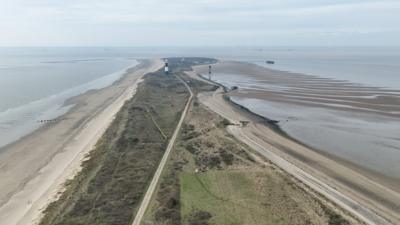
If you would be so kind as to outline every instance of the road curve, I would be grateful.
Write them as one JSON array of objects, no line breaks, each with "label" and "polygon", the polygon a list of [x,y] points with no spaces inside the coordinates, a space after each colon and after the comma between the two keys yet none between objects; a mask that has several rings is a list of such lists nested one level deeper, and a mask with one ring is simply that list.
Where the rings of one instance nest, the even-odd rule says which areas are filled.
[{"label": "road curve", "polygon": [[176,76],[186,87],[190,94],[189,99],[188,99],[179,121],[169,142],[165,152],[157,169],[143,199],[137,212],[134,220],[132,225],[140,225],[140,224],[156,188],[164,168],[171,152],[180,129],[186,116],[188,110],[193,97],[193,93],[187,83],[183,81],[180,77]]},{"label": "road curve", "polygon": [[[270,146],[256,133],[260,134],[252,122],[247,127],[243,127],[235,125],[228,126],[228,131],[239,140],[243,142],[262,155],[271,161],[279,167],[299,180],[317,192],[323,195],[341,207],[359,218],[368,225],[391,225],[391,223],[370,209],[335,189],[311,174],[270,150],[267,146]],[[203,93],[198,97],[201,103],[205,105],[214,112],[236,124],[240,124],[240,120],[245,120],[247,119],[231,110],[228,104],[222,97],[223,93],[222,87],[211,94]],[[209,81],[201,78],[194,72],[186,72],[190,77],[207,82]]]}]

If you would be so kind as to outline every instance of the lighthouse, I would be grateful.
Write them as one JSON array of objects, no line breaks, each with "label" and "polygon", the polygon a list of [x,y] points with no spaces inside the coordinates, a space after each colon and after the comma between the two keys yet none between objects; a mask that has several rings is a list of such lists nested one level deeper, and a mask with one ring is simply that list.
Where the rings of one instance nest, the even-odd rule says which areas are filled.
[{"label": "lighthouse", "polygon": [[169,59],[165,59],[165,64],[164,71],[165,69],[165,74],[168,74],[169,73],[168,60]]}]

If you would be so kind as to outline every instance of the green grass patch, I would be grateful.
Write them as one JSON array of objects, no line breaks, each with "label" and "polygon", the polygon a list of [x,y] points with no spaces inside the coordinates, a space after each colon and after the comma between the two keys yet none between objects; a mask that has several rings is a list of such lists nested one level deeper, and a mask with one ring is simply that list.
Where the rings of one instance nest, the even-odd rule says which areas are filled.
[{"label": "green grass patch", "polygon": [[206,224],[222,225],[251,224],[304,224],[308,221],[306,213],[302,211],[297,202],[290,198],[283,185],[287,185],[283,181],[274,179],[268,173],[261,171],[223,170],[219,171],[212,170],[202,173],[182,173],[180,177],[181,187],[181,209],[183,224],[195,224],[191,220],[193,212],[209,212],[212,216]]}]

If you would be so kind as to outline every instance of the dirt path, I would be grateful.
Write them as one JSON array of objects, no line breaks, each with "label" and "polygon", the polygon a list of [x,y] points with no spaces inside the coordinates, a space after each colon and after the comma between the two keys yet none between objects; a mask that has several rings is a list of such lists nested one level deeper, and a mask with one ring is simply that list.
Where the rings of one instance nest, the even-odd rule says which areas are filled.
[{"label": "dirt path", "polygon": [[181,78],[177,77],[187,88],[190,93],[190,96],[187,102],[183,111],[180,119],[169,142],[165,152],[150,184],[145,194],[137,212],[134,220],[132,224],[133,225],[140,225],[140,224],[148,206],[158,184],[163,170],[166,164],[173,147],[176,139],[178,135],[190,105],[193,95],[193,94],[190,88]]},{"label": "dirt path", "polygon": [[[396,212],[391,211],[370,199],[366,199],[360,196],[355,189],[345,189],[336,183],[328,176],[321,171],[316,170],[311,166],[318,162],[323,164],[334,171],[336,175],[346,174],[346,179],[351,179],[358,184],[367,186],[368,190],[372,190],[392,197],[393,201],[399,197],[398,193],[384,187],[344,167],[325,157],[321,156],[309,149],[297,143],[278,134],[265,125],[241,112],[223,99],[223,91],[222,88],[213,93],[202,93],[198,96],[200,101],[213,111],[226,118],[236,124],[240,124],[240,121],[251,121],[246,127],[235,125],[229,126],[228,130],[238,139],[242,141],[267,158],[284,170],[292,175],[326,197],[358,217],[368,224],[392,224],[385,219],[377,214],[372,209],[387,213],[392,220],[396,220]],[[295,159],[296,157],[283,152],[291,148],[296,149],[297,157],[305,157],[307,163],[303,163]],[[187,72],[192,78],[204,80],[200,78],[193,72]]]}]

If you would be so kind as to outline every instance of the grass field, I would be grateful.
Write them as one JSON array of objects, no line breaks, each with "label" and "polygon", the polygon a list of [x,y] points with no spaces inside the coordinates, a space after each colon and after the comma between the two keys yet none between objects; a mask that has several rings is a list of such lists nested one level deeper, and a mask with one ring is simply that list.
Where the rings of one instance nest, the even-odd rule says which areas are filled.
[{"label": "grass field", "polygon": [[[268,174],[264,173],[260,171],[252,173],[249,171],[229,171],[209,171],[201,174],[185,173],[181,175],[181,194],[183,221],[190,223],[194,214],[201,212],[212,212],[209,224],[264,224],[268,221],[272,224],[287,224],[284,217],[280,216],[279,213],[271,213],[275,208],[271,210],[264,207],[271,202],[265,200],[264,192],[257,190],[261,186],[267,186]],[[256,180],[250,175],[254,175],[262,179]]]},{"label": "grass field", "polygon": [[327,219],[320,215],[325,213],[316,207],[314,209],[315,202],[310,202],[309,196],[305,195],[281,177],[276,176],[264,170],[260,169],[258,170],[232,170],[210,171],[198,174],[188,173],[183,173],[180,178],[181,180],[181,191],[182,219],[184,224],[196,224],[196,215],[200,212],[209,212],[211,216],[207,224],[235,225],[244,224],[251,224],[255,225],[268,224],[328,224]]}]

